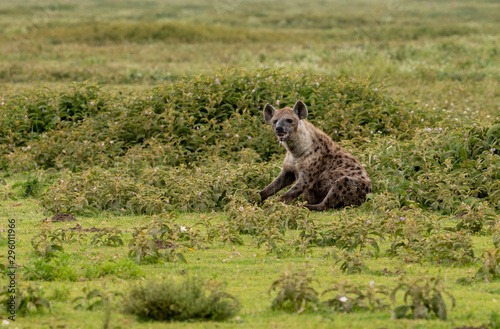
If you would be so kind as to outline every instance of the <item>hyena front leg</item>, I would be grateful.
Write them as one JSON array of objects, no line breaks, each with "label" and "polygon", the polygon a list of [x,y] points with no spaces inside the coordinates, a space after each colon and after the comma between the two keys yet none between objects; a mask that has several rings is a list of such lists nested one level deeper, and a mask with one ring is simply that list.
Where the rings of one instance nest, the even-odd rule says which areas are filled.
[{"label": "hyena front leg", "polygon": [[264,200],[280,191],[282,189],[292,184],[295,180],[295,174],[292,172],[285,171],[283,170],[277,178],[265,188],[261,191],[259,193],[261,197],[261,202],[265,201]]}]

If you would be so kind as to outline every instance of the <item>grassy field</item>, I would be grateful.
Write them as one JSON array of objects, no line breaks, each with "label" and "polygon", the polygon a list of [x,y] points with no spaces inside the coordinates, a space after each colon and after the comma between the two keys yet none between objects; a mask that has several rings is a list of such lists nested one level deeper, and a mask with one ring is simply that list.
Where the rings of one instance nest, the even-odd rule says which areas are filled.
[{"label": "grassy field", "polygon": [[[16,2],[0,0],[0,218],[0,263],[8,266],[9,220],[15,219],[17,319],[11,322],[2,308],[3,326],[15,328],[230,328],[423,328],[500,327],[500,84],[500,4],[495,1],[362,1],[264,1],[260,0],[116,1],[35,0]],[[374,191],[363,206],[312,214],[297,203],[286,206],[274,200],[261,206],[254,203],[255,194],[278,175],[284,153],[260,114],[265,103],[288,107],[303,99],[310,110],[310,120],[362,161],[373,181]],[[147,322],[124,312],[129,292],[140,283],[165,281],[180,284],[190,277],[209,293],[226,291],[240,302],[229,319],[222,321]],[[288,293],[298,300],[279,303],[284,281]],[[71,214],[75,220],[58,222],[56,214]],[[2,280],[1,299],[4,304],[10,296]],[[394,319],[403,309],[407,310],[405,319]],[[429,307],[418,303],[427,298]]]}]

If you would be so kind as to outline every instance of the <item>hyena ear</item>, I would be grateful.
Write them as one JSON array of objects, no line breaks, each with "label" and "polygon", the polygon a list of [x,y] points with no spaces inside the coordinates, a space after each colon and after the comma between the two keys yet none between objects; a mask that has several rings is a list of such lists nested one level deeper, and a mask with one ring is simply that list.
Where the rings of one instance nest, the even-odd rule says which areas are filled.
[{"label": "hyena ear", "polygon": [[268,124],[271,124],[272,117],[273,117],[276,111],[276,110],[272,105],[268,104],[266,104],[263,111],[265,120]]},{"label": "hyena ear", "polygon": [[306,105],[300,100],[295,103],[293,110],[300,120],[306,119],[308,115],[308,111]]}]

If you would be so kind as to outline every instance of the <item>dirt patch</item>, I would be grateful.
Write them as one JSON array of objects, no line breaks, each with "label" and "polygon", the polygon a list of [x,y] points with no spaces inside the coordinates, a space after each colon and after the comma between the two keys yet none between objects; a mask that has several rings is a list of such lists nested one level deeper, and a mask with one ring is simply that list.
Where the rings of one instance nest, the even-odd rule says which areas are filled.
[{"label": "dirt patch", "polygon": [[51,218],[46,218],[43,220],[41,221],[50,222],[65,222],[76,221],[76,219],[74,215],[73,214],[65,213],[57,213]]}]

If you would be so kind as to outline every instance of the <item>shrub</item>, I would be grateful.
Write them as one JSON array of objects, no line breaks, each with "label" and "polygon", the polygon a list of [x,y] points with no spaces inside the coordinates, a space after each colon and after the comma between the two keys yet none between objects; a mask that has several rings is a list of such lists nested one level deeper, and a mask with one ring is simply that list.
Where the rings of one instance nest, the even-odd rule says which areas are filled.
[{"label": "shrub", "polygon": [[[15,307],[16,315],[25,316],[30,313],[36,312],[40,312],[46,309],[51,310],[50,302],[44,298],[44,292],[41,287],[32,285],[18,284],[16,291]],[[12,314],[9,312],[11,304],[9,303],[11,294],[8,286],[1,289],[0,294],[1,300],[0,300],[3,310],[7,314]]]},{"label": "shrub", "polygon": [[336,263],[340,263],[340,270],[347,274],[363,273],[368,269],[364,262],[363,255],[359,252],[351,252],[343,250],[339,256],[334,256],[337,258]]},{"label": "shrub", "polygon": [[457,210],[463,202],[470,203],[470,200],[488,201],[492,207],[498,208],[500,204],[499,186],[500,156],[498,152],[499,146],[496,139],[487,138],[487,133],[494,127],[463,127],[459,128],[435,128],[417,129],[416,134],[420,137],[409,140],[402,140],[388,136],[380,138],[376,136],[360,155],[362,162],[368,164],[368,170],[374,184],[374,191],[383,192],[383,200],[378,196],[371,196],[371,202],[376,206],[383,205],[385,210],[418,204],[422,207],[426,207],[451,213]]},{"label": "shrub", "polygon": [[456,230],[465,230],[469,231],[473,233],[479,233],[485,231],[484,228],[493,226],[497,217],[496,213],[488,207],[487,202],[481,202],[473,201],[469,203],[462,203],[460,207],[455,211],[456,215],[459,219],[456,225]]},{"label": "shrub", "polygon": [[334,297],[324,301],[325,305],[335,311],[340,312],[349,313],[357,311],[369,310],[372,312],[385,310],[389,308],[388,298],[389,292],[386,287],[376,285],[374,281],[370,281],[368,285],[359,284],[355,284],[348,281],[344,281],[336,284],[334,287],[326,289],[322,294],[323,295],[334,293]]},{"label": "shrub", "polygon": [[61,228],[53,230],[49,224],[41,223],[42,229],[40,233],[31,239],[31,243],[35,254],[40,256],[43,258],[50,258],[56,256],[58,252],[64,252],[63,244],[65,240],[66,236],[66,232]]},{"label": "shrub", "polygon": [[447,320],[447,307],[442,295],[447,295],[451,301],[452,309],[455,305],[455,298],[445,290],[440,277],[431,277],[427,276],[415,279],[408,279],[403,276],[400,277],[398,286],[394,288],[391,294],[391,301],[396,304],[396,295],[400,289],[405,291],[403,300],[405,304],[394,308],[394,317],[397,319],[405,318],[420,319],[428,319],[433,312],[440,320]]},{"label": "shrub", "polygon": [[122,239],[122,232],[120,228],[114,227],[107,227],[100,229],[100,231],[94,234],[91,238],[91,244],[94,244],[98,246],[110,246],[115,247],[123,245],[124,243]]},{"label": "shrub", "polygon": [[291,75],[269,70],[241,71],[230,69],[211,74],[186,78],[174,84],[155,88],[132,95],[114,95],[91,84],[75,84],[70,90],[56,91],[46,89],[27,94],[7,97],[0,111],[1,120],[0,139],[4,145],[1,150],[6,166],[13,170],[25,170],[38,167],[69,168],[73,170],[88,168],[100,163],[106,167],[138,161],[151,165],[172,165],[192,163],[211,155],[230,159],[243,148],[255,150],[261,160],[268,160],[279,151],[279,146],[268,127],[263,125],[261,109],[267,102],[290,106],[298,99],[303,99],[309,108],[311,121],[331,134],[336,141],[342,138],[354,139],[359,143],[374,133],[389,135],[411,134],[425,116],[413,103],[389,97],[380,85],[365,78],[356,78]]},{"label": "shrub", "polygon": [[462,265],[470,263],[475,260],[471,237],[464,232],[460,232],[454,232],[430,235],[430,237],[421,241],[422,250],[425,258],[439,264],[451,264]]},{"label": "shrub", "polygon": [[297,229],[301,223],[309,218],[309,210],[292,205],[288,205],[278,202],[267,200],[260,206],[255,205],[236,195],[232,200],[225,208],[228,222],[235,227],[236,232],[258,236],[274,229],[278,233],[283,236],[288,229]]},{"label": "shrub", "polygon": [[239,311],[240,305],[238,300],[224,290],[219,284],[211,287],[205,282],[198,279],[189,278],[181,283],[176,283],[170,280],[156,281],[151,281],[135,285],[131,287],[129,292],[124,297],[123,304],[125,313],[135,315],[139,318],[145,320],[168,321],[183,321],[187,320],[220,321],[233,317]]},{"label": "shrub", "polygon": [[210,209],[217,209],[221,210],[230,202],[233,195],[238,195],[246,200],[251,200],[254,196],[256,189],[261,188],[270,182],[280,168],[275,164],[254,163],[250,164],[243,163],[236,164],[222,160],[214,160],[197,167],[180,166],[176,168],[162,168],[140,169],[133,173],[126,169],[113,169],[107,170],[99,168],[88,169],[80,173],[74,173],[66,172],[47,189],[42,197],[41,203],[49,212],[70,212],[76,214],[90,215],[103,211],[108,211],[123,214],[158,214],[168,212],[174,209],[185,211],[206,211]]},{"label": "shrub", "polygon": [[129,249],[128,255],[134,258],[137,263],[156,263],[164,261],[170,262],[178,259],[183,262],[187,262],[181,252],[182,243],[187,241],[187,245],[191,247],[193,242],[196,243],[196,239],[193,239],[193,234],[188,233],[184,234],[187,230],[183,227],[178,227],[175,231],[169,228],[169,224],[159,221],[140,227],[135,227],[132,236],[133,236],[128,245]]},{"label": "shrub", "polygon": [[490,249],[483,252],[482,256],[483,262],[479,270],[475,273],[474,279],[479,280],[483,280],[487,283],[500,278],[500,248],[493,248],[495,249]]},{"label": "shrub", "polygon": [[391,246],[387,252],[391,255],[402,255],[407,262],[427,260],[439,264],[450,264],[461,265],[470,263],[475,260],[471,237],[468,232],[464,231],[452,232],[442,232],[439,228],[439,223],[424,217],[415,217],[410,212],[404,217],[398,217],[390,212],[390,219],[385,223],[385,228],[392,238]]},{"label": "shrub", "polygon": [[378,223],[374,223],[364,218],[361,217],[350,220],[347,218],[342,218],[331,223],[321,232],[321,239],[317,241],[318,244],[323,246],[328,245],[333,245],[340,249],[351,251],[357,248],[361,250],[370,246],[378,253],[379,249],[378,240],[382,238],[381,232]]},{"label": "shrub", "polygon": [[74,309],[79,309],[94,310],[102,306],[103,306],[105,298],[103,294],[100,290],[96,289],[91,290],[87,288],[83,288],[84,296],[79,296],[73,299],[72,302]]},{"label": "shrub", "polygon": [[296,271],[292,272],[286,271],[282,274],[280,278],[273,282],[269,289],[269,294],[273,291],[277,290],[277,294],[272,303],[271,308],[277,310],[283,310],[291,312],[301,313],[308,309],[316,310],[319,300],[317,291],[311,287],[312,277],[305,271]]}]

